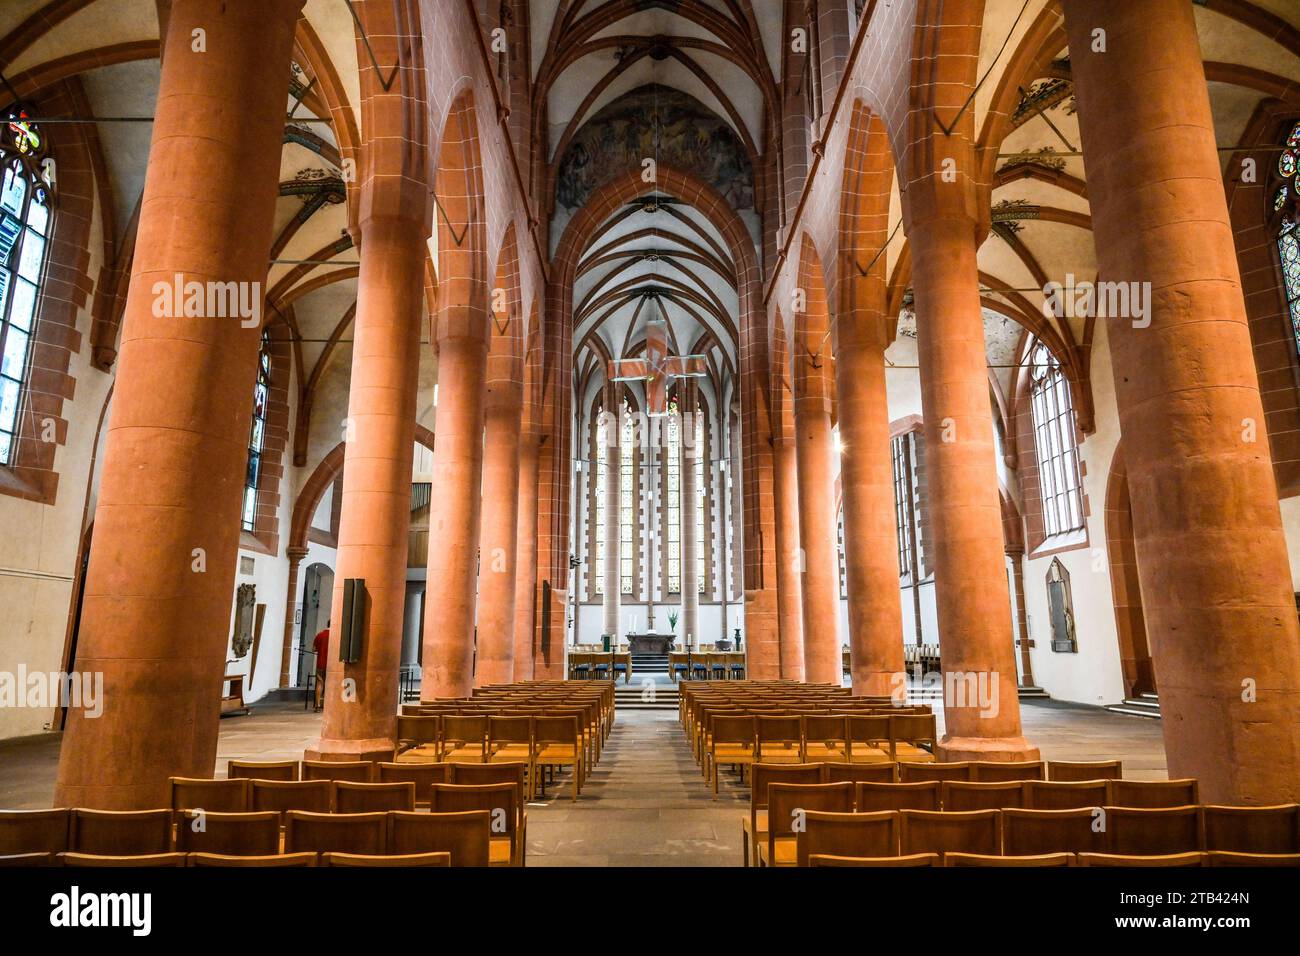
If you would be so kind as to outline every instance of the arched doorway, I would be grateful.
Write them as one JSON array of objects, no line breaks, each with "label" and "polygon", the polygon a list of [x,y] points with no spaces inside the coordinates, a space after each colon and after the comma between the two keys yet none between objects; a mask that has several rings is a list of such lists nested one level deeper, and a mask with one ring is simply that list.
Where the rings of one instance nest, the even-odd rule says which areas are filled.
[{"label": "arched doorway", "polygon": [[302,611],[299,636],[296,686],[306,686],[308,671],[313,663],[306,651],[312,639],[327,623],[329,619],[334,583],[334,570],[324,563],[316,562],[309,566],[303,574],[303,587],[301,597]]}]

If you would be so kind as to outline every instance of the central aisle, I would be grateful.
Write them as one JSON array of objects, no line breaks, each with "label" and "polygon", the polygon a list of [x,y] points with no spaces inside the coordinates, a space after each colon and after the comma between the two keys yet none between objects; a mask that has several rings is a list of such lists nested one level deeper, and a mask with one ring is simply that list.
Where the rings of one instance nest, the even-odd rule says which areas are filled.
[{"label": "central aisle", "polygon": [[568,779],[561,779],[558,794],[549,786],[545,805],[529,804],[527,866],[741,866],[741,815],[748,810],[748,791],[737,788],[734,774],[724,774],[718,800],[714,802],[694,761],[675,711],[620,710],[613,730],[599,762],[575,804],[570,798]]}]

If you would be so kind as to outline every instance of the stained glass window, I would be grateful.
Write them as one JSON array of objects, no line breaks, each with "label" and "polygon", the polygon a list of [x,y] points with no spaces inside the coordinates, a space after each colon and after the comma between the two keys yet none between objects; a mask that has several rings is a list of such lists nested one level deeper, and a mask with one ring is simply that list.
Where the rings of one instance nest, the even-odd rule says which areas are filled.
[{"label": "stained glass window", "polygon": [[635,573],[637,478],[635,457],[636,447],[635,416],[631,415],[625,403],[623,411],[624,416],[620,436],[620,589],[622,594],[630,595],[634,593]]},{"label": "stained glass window", "polygon": [[699,592],[703,593],[705,586],[706,560],[705,555],[708,550],[704,534],[705,522],[706,487],[705,482],[706,473],[705,468],[706,452],[703,416],[697,407],[694,411],[694,440],[693,451],[696,489],[699,500],[696,504],[697,586]]},{"label": "stained glass window", "polygon": [[896,512],[898,566],[900,578],[910,576],[912,568],[912,549],[913,545],[912,492],[913,475],[910,448],[910,434],[902,434],[891,439],[891,451]]},{"label": "stained glass window", "polygon": [[43,135],[22,107],[16,106],[7,111],[7,121],[0,131],[0,166],[4,170],[0,188],[0,465],[12,464],[17,446],[20,408],[29,369],[30,344],[35,333],[36,311],[50,230],[54,162],[48,156]]},{"label": "stained glass window", "polygon": [[1297,232],[1297,211],[1300,207],[1300,178],[1296,175],[1300,166],[1300,121],[1291,128],[1278,160],[1276,171],[1279,182],[1273,195],[1272,212],[1277,218],[1277,239],[1284,290],[1293,337],[1300,352],[1300,236]]},{"label": "stained glass window", "polygon": [[593,490],[593,496],[595,500],[594,517],[594,559],[588,571],[591,594],[603,595],[604,581],[606,482],[608,457],[607,428],[607,417],[602,410],[598,415],[594,439],[595,445],[595,466]]},{"label": "stained glass window", "polygon": [[676,399],[669,402],[668,414],[665,422],[667,455],[665,493],[667,590],[672,593],[681,593],[680,533],[681,449],[681,420]]},{"label": "stained glass window", "polygon": [[1074,419],[1069,385],[1055,358],[1045,346],[1038,344],[1031,351],[1031,405],[1045,533],[1049,536],[1079,529],[1084,526],[1082,495]]},{"label": "stained glass window", "polygon": [[271,376],[271,360],[268,334],[263,331],[254,394],[254,405],[250,431],[249,452],[243,501],[242,526],[245,531],[252,532],[255,528],[257,508],[257,496],[265,438],[266,420],[269,401],[269,388]]}]

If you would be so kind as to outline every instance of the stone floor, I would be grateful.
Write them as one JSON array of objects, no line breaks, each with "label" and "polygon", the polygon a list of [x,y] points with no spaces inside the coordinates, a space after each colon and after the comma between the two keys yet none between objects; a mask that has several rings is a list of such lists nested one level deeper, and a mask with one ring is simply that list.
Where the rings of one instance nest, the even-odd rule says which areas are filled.
[{"label": "stone floor", "polygon": [[[737,785],[734,775],[725,774],[717,802],[712,797],[693,759],[674,712],[626,711],[621,712],[600,761],[576,803],[571,800],[567,776],[528,809],[528,864],[534,866],[728,866],[741,864],[740,816],[748,804],[748,790]],[[1127,717],[1092,708],[1049,702],[1024,702],[1022,712],[1025,735],[1040,747],[1044,759],[1124,759],[1125,776],[1142,780],[1166,777],[1160,721]],[[317,733],[320,718],[296,705],[256,706],[251,716],[223,719],[218,749],[219,768],[232,758],[272,760],[298,758]],[[32,808],[51,805],[58,756],[58,735],[0,741],[0,808]]]}]

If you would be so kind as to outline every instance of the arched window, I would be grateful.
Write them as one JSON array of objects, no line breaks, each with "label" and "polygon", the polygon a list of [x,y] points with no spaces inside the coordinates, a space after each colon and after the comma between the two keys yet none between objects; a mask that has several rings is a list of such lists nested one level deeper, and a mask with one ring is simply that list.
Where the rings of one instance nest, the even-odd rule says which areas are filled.
[{"label": "arched window", "polygon": [[678,594],[681,590],[681,544],[680,540],[681,466],[681,419],[676,398],[670,401],[665,423],[667,456],[665,482],[665,504],[666,534],[665,549],[667,573],[667,591]]},{"label": "arched window", "polygon": [[254,403],[249,442],[249,451],[243,500],[242,523],[243,530],[251,532],[255,530],[257,510],[257,495],[261,472],[261,461],[265,438],[266,419],[269,402],[269,390],[271,374],[270,344],[268,334],[263,331],[254,394]]},{"label": "arched window", "polygon": [[620,435],[620,592],[631,596],[634,592],[635,581],[636,527],[636,508],[638,497],[637,476],[635,456],[636,448],[636,422],[625,401],[622,409],[623,419]]},{"label": "arched window", "polygon": [[594,436],[594,457],[595,465],[592,492],[595,503],[594,511],[593,560],[588,573],[591,593],[595,595],[603,595],[604,586],[606,483],[609,444],[607,439],[610,416],[602,410],[597,414]]},{"label": "arched window", "polygon": [[1074,416],[1069,385],[1051,351],[1039,342],[1031,351],[1030,386],[1031,405],[1045,533],[1048,537],[1084,528],[1083,505]]},{"label": "arched window", "polygon": [[48,156],[43,134],[27,117],[27,112],[19,106],[9,109],[7,122],[0,132],[0,162],[3,166],[3,180],[0,186],[0,465],[12,464],[17,444],[22,393],[27,381],[30,343],[35,331],[36,307],[43,273],[47,243],[50,234],[53,162]]},{"label": "arched window", "polygon": [[1300,207],[1300,181],[1297,176],[1300,165],[1300,121],[1291,128],[1277,162],[1271,212],[1276,233],[1282,273],[1284,294],[1287,301],[1293,339],[1300,353],[1300,229],[1297,225],[1297,211]]}]

